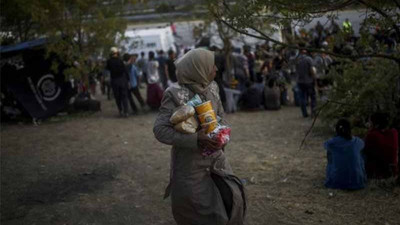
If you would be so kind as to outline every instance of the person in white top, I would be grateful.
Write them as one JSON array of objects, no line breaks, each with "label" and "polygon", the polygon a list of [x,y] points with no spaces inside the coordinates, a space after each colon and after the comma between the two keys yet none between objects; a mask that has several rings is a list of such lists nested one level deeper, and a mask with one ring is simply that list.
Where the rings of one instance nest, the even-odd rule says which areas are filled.
[{"label": "person in white top", "polygon": [[154,52],[150,51],[149,54],[149,60],[147,64],[147,80],[148,84],[153,84],[159,82],[160,78],[159,79],[159,74],[158,70],[159,64],[157,60],[155,60],[154,56]]},{"label": "person in white top", "polygon": [[162,98],[163,96],[163,90],[160,85],[160,80],[158,70],[159,65],[158,61],[156,61],[154,56],[154,52],[150,51],[149,54],[149,60],[147,64],[147,84],[148,82],[147,89],[147,103],[151,109],[156,110],[160,107]]}]

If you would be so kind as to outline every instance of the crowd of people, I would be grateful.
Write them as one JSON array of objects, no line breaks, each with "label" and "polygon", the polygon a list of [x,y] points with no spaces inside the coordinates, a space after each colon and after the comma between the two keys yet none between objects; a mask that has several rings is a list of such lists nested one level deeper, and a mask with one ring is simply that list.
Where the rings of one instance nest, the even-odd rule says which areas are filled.
[{"label": "crowd of people", "polygon": [[[309,47],[331,51],[341,54],[352,54],[347,51],[361,51],[354,36],[350,21],[346,20],[343,24],[342,30],[333,20],[330,26],[325,28],[318,22],[315,27],[307,32],[302,30],[295,34],[299,40],[297,49],[279,48],[272,46],[267,42],[262,45],[233,48],[228,55],[223,50],[213,46],[208,47],[215,54],[216,75],[214,79],[218,86],[221,102],[225,112],[232,113],[238,110],[254,111],[259,110],[278,110],[285,105],[292,104],[300,107],[302,117],[314,117],[317,101],[325,101],[332,82],[327,75],[336,63],[335,59],[324,53],[311,53],[305,50]],[[336,126],[337,136],[326,142],[324,146],[327,150],[328,162],[326,174],[326,186],[331,188],[352,189],[365,188],[367,178],[379,179],[398,176],[398,134],[396,130],[388,128],[388,116],[383,113],[378,113],[371,116],[372,127],[364,140],[352,136],[350,122],[344,119],[339,120]],[[121,57],[117,48],[111,48],[111,58],[107,60],[101,79],[101,89],[110,99],[110,89],[112,90],[121,117],[127,117],[130,110],[134,115],[139,111],[132,97],[132,93],[143,110],[151,109],[158,110],[161,105],[163,94],[169,87],[179,87],[176,71],[175,61],[179,54],[171,50],[165,55],[163,51],[149,52],[147,57],[143,51],[139,56],[135,54],[125,54]],[[378,42],[387,43],[384,51],[390,52],[397,42],[388,34],[382,34],[378,28],[371,36]],[[333,35],[337,35],[341,32],[344,37],[340,42],[330,43]],[[141,95],[140,89],[146,87],[146,102]],[[383,51],[376,46],[371,46],[372,51]],[[188,49],[179,56],[184,55]]]},{"label": "crowd of people", "polygon": [[[333,20],[330,27],[325,28],[318,22],[314,28],[307,32],[303,30],[296,33],[298,49],[292,49],[272,46],[267,42],[261,45],[236,48],[227,51],[210,45],[208,50],[201,49],[187,50],[182,54],[169,50],[167,55],[162,51],[134,54],[121,54],[117,48],[112,47],[110,57],[106,62],[99,78],[102,92],[111,98],[111,89],[121,117],[128,117],[129,113],[135,114],[139,112],[132,94],[140,105],[142,111],[160,110],[153,129],[156,138],[161,142],[172,146],[171,171],[170,183],[166,191],[166,196],[171,195],[173,215],[178,224],[184,224],[201,221],[209,223],[217,218],[225,224],[229,219],[242,223],[246,210],[246,202],[242,182],[234,175],[226,161],[223,147],[215,145],[215,141],[205,134],[206,128],[199,129],[193,134],[181,134],[170,125],[171,113],[191,96],[197,95],[212,102],[219,118],[224,121],[224,112],[233,113],[238,110],[254,111],[261,110],[278,110],[289,104],[299,106],[302,117],[315,117],[317,101],[326,101],[332,82],[328,75],[330,71],[337,63],[335,59],[324,53],[311,53],[306,50],[310,48],[332,51],[339,54],[353,54],[352,51],[368,51],[359,47],[353,33],[350,21],[346,20],[341,28]],[[389,127],[389,115],[379,112],[370,116],[371,127],[364,139],[352,135],[350,122],[346,119],[340,119],[336,124],[336,136],[323,143],[327,153],[327,161],[325,187],[334,189],[355,190],[366,188],[368,179],[380,180],[399,177],[399,139],[397,130]],[[388,54],[397,43],[388,35],[379,33],[379,28],[372,36],[378,42],[387,43],[385,50]],[[212,157],[207,158],[200,154],[192,154],[202,146],[216,150]],[[205,211],[195,207],[199,202],[211,210]],[[345,37],[339,41],[331,37],[340,33]],[[371,46],[372,51],[383,51],[378,46]],[[140,88],[146,88],[145,99],[141,94]],[[217,170],[216,163],[220,163],[222,167]],[[196,199],[198,195],[204,196],[201,200]],[[93,93],[96,88],[89,88]]]},{"label": "crowd of people", "polygon": [[[354,36],[354,32],[350,21],[346,19],[342,25],[342,29],[333,19],[329,26],[324,26],[319,22],[308,31],[304,29],[293,31],[298,49],[291,49],[271,45],[267,41],[262,45],[235,47],[228,52],[215,46],[207,47],[216,54],[215,61],[218,70],[216,80],[219,86],[221,99],[226,113],[232,113],[238,110],[279,110],[283,105],[293,104],[300,107],[303,117],[314,116],[317,99],[325,101],[332,82],[328,75],[329,71],[338,63],[330,56],[322,52],[309,53],[306,49],[311,48],[329,51],[340,54],[351,54],[355,51],[361,54],[366,52],[381,51],[379,43],[385,44],[385,51],[390,53],[396,47],[397,43],[391,32],[382,31],[378,26],[371,35],[371,45],[366,47],[359,45],[358,38]],[[162,50],[153,52],[130,55],[124,54],[123,61],[127,71],[125,77],[128,87],[124,88],[128,94],[114,93],[122,115],[128,114],[130,110],[134,115],[138,110],[132,97],[133,93],[142,108],[157,109],[160,105],[162,93],[169,87],[178,85],[175,72],[174,60],[186,53],[189,49],[181,53],[170,50],[167,54]],[[105,68],[96,79],[100,80],[102,93],[107,94],[108,99],[112,98],[111,90],[118,92],[117,83],[113,82],[117,73],[109,68],[109,61],[115,61],[112,56],[103,67]],[[95,94],[95,75],[89,77],[90,91]],[[140,95],[140,88],[147,87],[146,103]],[[131,110],[125,109],[125,102],[129,103]],[[366,27],[362,25],[359,32],[365,32]],[[119,52],[111,53],[119,57]]]},{"label": "crowd of people", "polygon": [[[168,87],[177,85],[177,81],[174,62],[176,58],[176,52],[169,50],[166,57],[161,49],[156,53],[151,51],[146,55],[143,51],[140,55],[124,53],[122,55],[117,47],[110,48],[110,57],[103,63],[96,65],[89,75],[89,86],[88,90],[93,98],[96,96],[96,84],[100,83],[100,90],[103,95],[107,95],[108,100],[114,98],[117,106],[120,117],[127,117],[131,114],[134,115],[140,112],[146,112],[152,110],[157,110],[160,106],[163,93]],[[146,87],[145,96],[142,96],[143,92],[140,91]],[[140,108],[135,104],[140,103]]]}]

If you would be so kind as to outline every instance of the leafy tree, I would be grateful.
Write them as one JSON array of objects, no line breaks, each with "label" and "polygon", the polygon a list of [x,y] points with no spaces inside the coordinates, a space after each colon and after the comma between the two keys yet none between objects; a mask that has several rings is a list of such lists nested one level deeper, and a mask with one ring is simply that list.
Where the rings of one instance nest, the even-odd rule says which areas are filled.
[{"label": "leafy tree", "polygon": [[363,135],[366,131],[365,125],[368,121],[368,117],[372,112],[381,111],[387,112],[391,114],[391,118],[395,118],[400,112],[395,96],[398,95],[397,83],[400,72],[399,68],[393,61],[385,59],[364,59],[359,61],[347,63],[342,66],[343,73],[339,73],[335,70],[329,75],[334,78],[335,82],[329,96],[331,100],[321,112],[324,120],[329,122],[341,117],[345,117],[349,118],[353,121],[356,128],[354,133],[358,135]]},{"label": "leafy tree", "polygon": [[[102,0],[33,0],[29,1],[19,0],[7,0],[1,1],[2,11],[1,18],[2,24],[1,31],[11,34],[16,42],[29,40],[38,37],[45,37],[48,39],[47,52],[57,54],[62,62],[68,65],[81,65],[72,67],[65,73],[78,77],[88,74],[88,61],[107,56],[109,50],[111,46],[115,45],[116,37],[121,36],[126,28],[126,22],[121,16],[125,5],[135,2],[132,0],[114,0],[110,1]],[[54,64],[54,70],[58,65]]]},{"label": "leafy tree", "polygon": [[[373,27],[378,26],[383,30],[390,31],[394,31],[397,37],[400,38],[400,15],[398,12],[400,9],[400,1],[396,0],[392,1],[388,0],[381,1],[365,0],[340,0],[336,1],[330,0],[277,0],[237,0],[233,1],[225,0],[215,0],[217,1],[208,0],[207,2],[216,20],[221,22],[235,31],[241,33],[254,37],[267,40],[272,43],[285,47],[298,48],[297,46],[291,43],[281,42],[270,37],[264,30],[265,24],[276,24],[283,27],[288,25],[295,21],[305,24],[316,18],[326,15],[331,18],[336,18],[337,12],[344,9],[351,7],[363,8],[366,12],[365,27]],[[323,51],[326,53],[337,57],[348,58],[377,57],[393,60],[400,64],[400,54],[387,54],[379,52],[369,54],[361,53],[350,55],[346,55],[335,53],[331,51]],[[313,52],[323,52],[319,49],[306,48]]]},{"label": "leafy tree", "polygon": [[26,41],[34,37],[33,29],[34,21],[33,23],[32,13],[33,1],[15,0],[5,0],[0,2],[0,16],[1,25],[0,27],[2,32],[0,36],[1,44],[10,44],[14,42],[21,42]]},{"label": "leafy tree", "polygon": [[[400,52],[398,48],[390,52],[378,45],[373,51],[365,51],[371,46],[373,38],[368,30],[369,27],[380,27],[386,34],[393,33],[396,39],[400,40],[400,0],[385,0],[381,1],[367,0],[253,0],[237,0],[233,1],[227,0],[218,0],[214,1],[208,0],[207,3],[212,10],[210,10],[216,20],[237,32],[269,41],[269,42],[283,47],[304,49],[314,52],[322,52],[333,56],[344,65],[341,69],[345,72],[334,76],[335,83],[330,96],[330,104],[325,108],[324,119],[331,120],[343,116],[356,117],[363,121],[370,113],[379,110],[390,112],[393,117],[399,117],[400,99]],[[365,11],[365,18],[359,43],[358,50],[346,53],[307,47],[299,48],[293,40],[283,42],[273,39],[264,32],[264,25],[270,23],[283,27],[290,25],[294,22],[305,24],[309,23],[312,19],[326,15],[332,19],[337,19],[337,12],[342,9],[357,8]],[[342,41],[343,33],[336,36],[334,41]],[[365,61],[371,62],[368,66],[363,65]]]}]

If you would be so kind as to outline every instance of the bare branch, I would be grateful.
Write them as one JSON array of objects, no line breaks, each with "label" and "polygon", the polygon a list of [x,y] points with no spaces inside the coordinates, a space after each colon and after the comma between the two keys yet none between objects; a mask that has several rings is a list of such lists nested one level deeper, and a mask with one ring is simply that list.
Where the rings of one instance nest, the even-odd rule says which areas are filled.
[{"label": "bare branch", "polygon": [[271,38],[263,32],[256,28],[250,25],[248,25],[249,28],[257,32],[260,35],[250,34],[249,32],[237,28],[231,24],[224,20],[219,18],[215,18],[217,19],[221,22],[228,26],[230,28],[239,33],[247,35],[256,38],[264,40],[267,40],[278,45],[289,48],[294,49],[306,50],[312,52],[323,53],[340,58],[355,59],[368,57],[377,58],[384,58],[392,60],[400,64],[400,58],[393,55],[381,54],[367,54],[349,55],[345,55],[319,49],[306,47],[300,47],[296,45],[291,44],[287,44],[285,43]]},{"label": "bare branch", "polygon": [[[387,20],[389,21],[391,25],[394,29],[395,30],[398,37],[400,37],[400,29],[397,25],[395,21],[394,22],[391,16],[390,16],[381,9],[372,4],[367,2],[363,0],[356,0],[360,3],[370,8],[382,16]],[[397,3],[396,0],[395,2]]]},{"label": "bare branch", "polygon": [[331,101],[326,101],[328,102],[324,102],[326,103],[320,107],[318,111],[314,117],[313,121],[310,127],[306,133],[299,147],[299,149],[300,151],[303,146],[305,142],[307,137],[310,133],[313,128],[318,117],[321,112],[322,112],[323,108],[325,108],[330,102]]},{"label": "bare branch", "polygon": [[397,0],[393,0],[396,5],[399,10],[400,8],[400,2]]},{"label": "bare branch", "polygon": [[[354,0],[348,0],[341,3],[335,4],[328,4],[328,7],[325,1],[321,1],[319,5],[314,2],[313,1],[311,5],[307,6],[303,3],[302,2],[301,7],[296,7],[297,5],[288,4],[287,2],[283,2],[275,0],[274,3],[278,3],[279,4],[284,8],[291,11],[296,11],[303,10],[301,11],[307,10],[307,14],[308,13],[313,14],[318,14],[325,13],[342,9],[354,3]],[[317,10],[315,9],[320,7],[323,9]]]}]

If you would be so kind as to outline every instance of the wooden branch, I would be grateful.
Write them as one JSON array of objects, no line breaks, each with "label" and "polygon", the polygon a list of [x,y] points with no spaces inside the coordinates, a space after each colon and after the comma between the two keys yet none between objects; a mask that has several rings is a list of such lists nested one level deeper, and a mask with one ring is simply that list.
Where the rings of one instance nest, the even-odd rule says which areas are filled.
[{"label": "wooden branch", "polygon": [[[301,6],[303,6],[302,10],[303,10],[308,8],[313,9],[309,11],[306,12],[312,14],[325,13],[342,9],[354,3],[354,0],[348,0],[341,3],[340,3],[337,5],[333,5],[324,9],[318,10],[313,10],[319,6],[324,6],[327,4],[324,2],[320,5],[315,5],[314,3],[308,7],[304,7],[304,5]],[[286,9],[293,11],[297,11],[301,9],[295,7],[291,7],[289,6],[291,5],[286,2],[280,2],[275,0],[274,2],[276,3],[276,2],[280,4],[285,7],[286,7]]]},{"label": "wooden branch", "polygon": [[384,58],[392,60],[399,64],[400,64],[400,58],[392,55],[382,54],[373,54],[351,55],[345,55],[336,53],[329,51],[322,50],[314,48],[295,46],[297,45],[287,44],[282,42],[271,38],[263,32],[256,28],[249,25],[248,27],[256,32],[262,36],[251,34],[243,30],[237,28],[231,24],[224,20],[220,18],[215,18],[217,19],[235,31],[239,33],[247,35],[256,38],[264,40],[267,40],[278,45],[289,48],[294,49],[306,50],[311,52],[324,53],[333,56],[341,58],[353,59],[351,60],[367,57],[380,58]]},{"label": "wooden branch", "polygon": [[319,115],[323,109],[324,108],[330,103],[330,101],[326,101],[328,102],[325,102],[325,104],[321,106],[321,107],[318,111],[314,117],[312,124],[306,133],[306,134],[303,139],[300,146],[299,145],[299,149],[300,151],[303,146],[305,142],[307,137],[310,133],[315,124],[316,121]]},{"label": "wooden branch", "polygon": [[374,5],[370,4],[363,0],[356,0],[360,3],[370,8],[382,16],[390,22],[392,27],[393,27],[396,32],[397,36],[400,37],[400,29],[397,25],[395,21],[394,22],[391,16],[390,16],[381,9],[380,9]]}]

